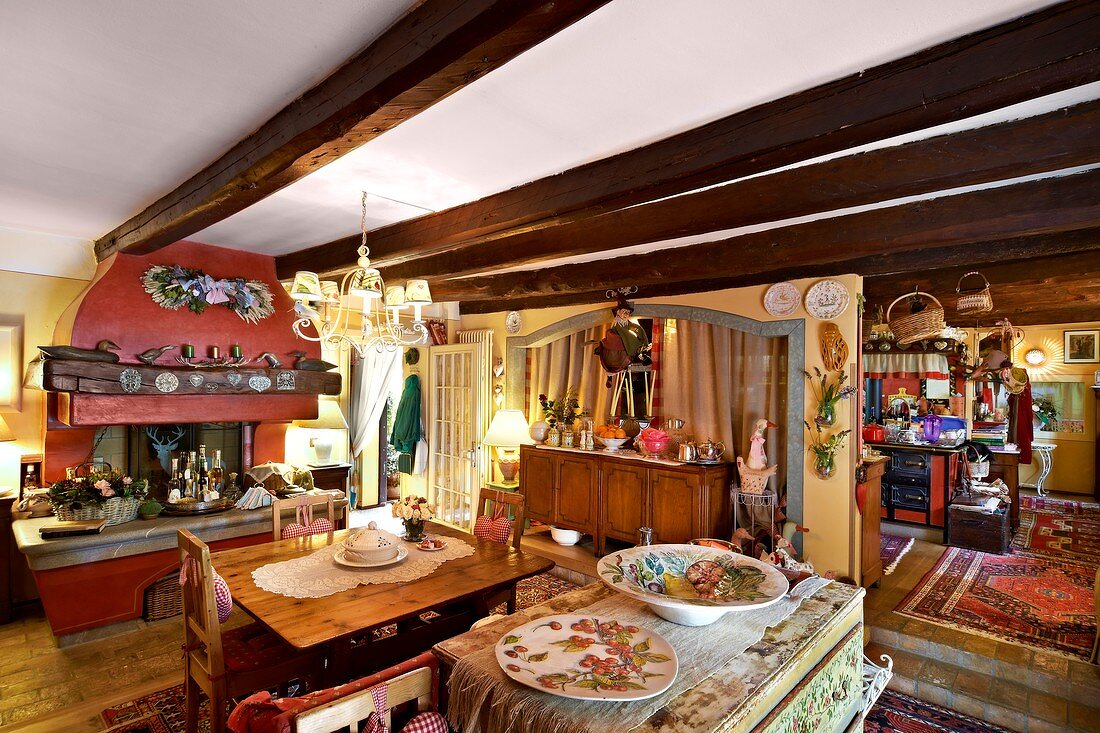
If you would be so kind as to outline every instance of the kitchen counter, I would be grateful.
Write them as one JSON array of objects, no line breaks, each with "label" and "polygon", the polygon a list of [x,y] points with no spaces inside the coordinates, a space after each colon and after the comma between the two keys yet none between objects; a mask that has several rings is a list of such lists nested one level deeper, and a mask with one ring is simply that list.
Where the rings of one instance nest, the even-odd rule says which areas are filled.
[{"label": "kitchen counter", "polygon": [[965,450],[964,446],[959,446],[952,448],[930,444],[893,443],[885,442],[870,442],[866,443],[877,449],[896,449],[915,450],[946,455],[959,453]]},{"label": "kitchen counter", "polygon": [[600,456],[625,460],[629,460],[668,466],[704,466],[711,467],[729,465],[728,461],[710,462],[687,462],[674,459],[646,456],[632,449],[622,448],[616,451],[599,448],[592,450],[585,450],[577,448],[566,448],[540,444],[532,447],[536,449],[586,455]]}]

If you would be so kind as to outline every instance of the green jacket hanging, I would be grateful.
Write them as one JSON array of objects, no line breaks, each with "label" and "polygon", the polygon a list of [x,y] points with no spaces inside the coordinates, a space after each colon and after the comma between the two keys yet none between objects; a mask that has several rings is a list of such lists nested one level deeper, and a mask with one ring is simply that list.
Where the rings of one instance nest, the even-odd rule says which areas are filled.
[{"label": "green jacket hanging", "polygon": [[422,434],[420,417],[421,407],[421,394],[419,377],[415,374],[407,376],[399,402],[390,439],[390,443],[400,452],[406,454],[412,454]]}]

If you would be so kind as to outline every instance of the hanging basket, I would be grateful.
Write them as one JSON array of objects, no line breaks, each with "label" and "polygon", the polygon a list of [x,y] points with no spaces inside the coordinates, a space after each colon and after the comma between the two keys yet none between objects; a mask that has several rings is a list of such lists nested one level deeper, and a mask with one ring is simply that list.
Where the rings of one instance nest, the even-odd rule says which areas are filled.
[{"label": "hanging basket", "polygon": [[56,513],[59,519],[63,521],[106,519],[106,526],[115,525],[131,521],[137,518],[139,504],[141,500],[136,497],[113,497],[102,503],[86,503],[79,509],[75,510],[68,506],[56,506]]},{"label": "hanging basket", "polygon": [[[963,316],[979,315],[991,312],[993,308],[993,303],[991,295],[989,282],[980,272],[972,271],[962,276],[957,283],[956,292],[958,296],[956,304],[956,311],[958,315]],[[963,289],[963,281],[967,278],[976,275],[982,279],[984,287],[976,289],[972,288]]]},{"label": "hanging basket", "polygon": [[[905,294],[893,301],[887,310],[886,317],[891,330],[900,344],[907,344],[939,336],[946,327],[944,319],[944,310],[940,302],[933,295],[918,290],[911,294]],[[892,318],[891,313],[894,306],[900,301],[907,298],[918,298],[922,296],[934,302],[934,306],[928,305],[921,311],[907,314]]]}]

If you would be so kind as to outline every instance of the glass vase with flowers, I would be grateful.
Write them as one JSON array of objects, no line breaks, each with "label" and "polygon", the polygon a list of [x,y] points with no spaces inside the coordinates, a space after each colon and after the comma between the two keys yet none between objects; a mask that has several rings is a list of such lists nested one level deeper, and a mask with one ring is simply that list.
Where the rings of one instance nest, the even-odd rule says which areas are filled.
[{"label": "glass vase with flowers", "polygon": [[851,430],[844,430],[825,438],[821,426],[817,424],[811,426],[809,422],[804,420],[804,424],[810,435],[810,444],[807,450],[814,455],[814,472],[820,479],[827,479],[833,476],[836,470],[836,454],[844,445],[845,440]]},{"label": "glass vase with flowers", "polygon": [[835,424],[837,418],[836,405],[840,400],[850,398],[855,392],[853,385],[845,385],[848,377],[844,370],[840,371],[836,380],[830,383],[828,372],[823,373],[818,367],[814,367],[814,376],[804,369],[804,375],[810,382],[811,387],[818,401],[817,410],[814,420],[815,424],[825,427],[829,427]]},{"label": "glass vase with flowers", "polygon": [[392,515],[401,520],[405,530],[405,540],[417,542],[424,538],[424,523],[434,517],[434,508],[425,497],[409,496],[392,504]]}]

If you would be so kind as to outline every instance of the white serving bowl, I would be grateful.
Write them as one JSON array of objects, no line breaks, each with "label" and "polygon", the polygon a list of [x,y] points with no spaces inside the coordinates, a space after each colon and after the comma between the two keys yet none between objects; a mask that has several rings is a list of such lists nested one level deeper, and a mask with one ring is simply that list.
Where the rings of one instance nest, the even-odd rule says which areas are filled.
[{"label": "white serving bowl", "polygon": [[728,612],[761,608],[778,602],[789,590],[787,578],[772,565],[740,554],[703,546],[683,544],[641,546],[613,553],[600,559],[597,568],[601,580],[613,589],[647,603],[658,616],[677,624],[691,626],[709,625]]},{"label": "white serving bowl", "polygon": [[625,444],[629,442],[631,438],[607,438],[596,436],[596,440],[602,444],[608,452],[614,452],[620,449]]},{"label": "white serving bowl", "polygon": [[551,526],[551,535],[554,541],[563,546],[571,546],[576,544],[581,538],[581,533],[577,531]]}]

